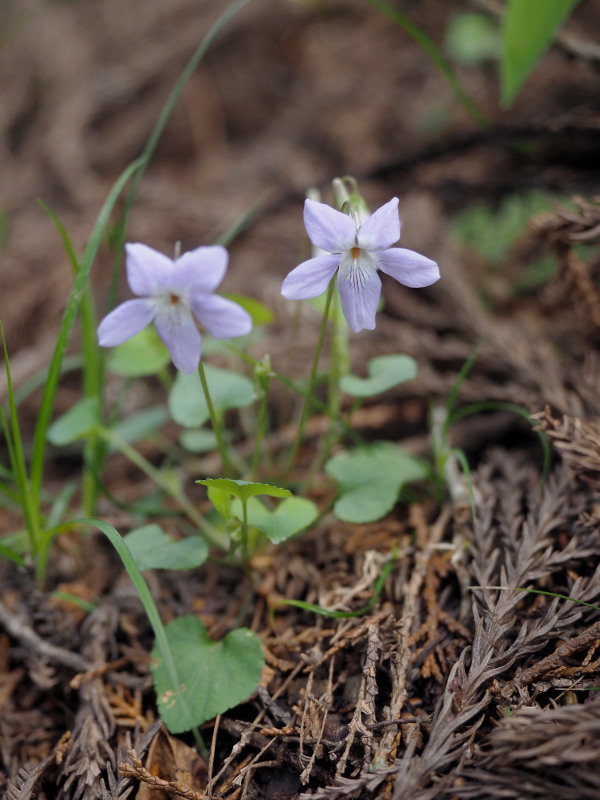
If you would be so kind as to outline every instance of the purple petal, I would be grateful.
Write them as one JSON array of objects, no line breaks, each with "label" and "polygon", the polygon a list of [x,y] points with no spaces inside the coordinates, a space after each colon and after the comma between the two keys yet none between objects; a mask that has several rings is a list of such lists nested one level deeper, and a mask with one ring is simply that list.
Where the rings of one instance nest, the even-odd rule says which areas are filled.
[{"label": "purple petal", "polygon": [[356,224],[351,217],[325,204],[307,199],[304,206],[304,223],[309,237],[313,244],[330,253],[340,253],[354,246],[356,234]]},{"label": "purple petal", "polygon": [[228,259],[228,251],[220,245],[199,247],[182,255],[175,263],[169,288],[178,293],[189,291],[190,295],[197,294],[208,294],[213,292],[223,279],[227,269]]},{"label": "purple petal", "polygon": [[371,330],[375,328],[375,320],[377,308],[381,292],[381,281],[375,270],[369,271],[352,270],[338,277],[338,285],[343,313],[351,329],[356,332],[366,329]]},{"label": "purple petal", "polygon": [[441,277],[438,266],[435,262],[411,250],[400,248],[392,248],[372,255],[378,268],[392,277],[402,284],[411,288],[420,288],[431,285]]},{"label": "purple petal", "polygon": [[331,280],[340,261],[340,257],[336,255],[325,255],[316,257],[303,262],[289,273],[283,282],[281,291],[282,295],[288,299],[298,300],[316,297],[323,293]]},{"label": "purple petal", "polygon": [[226,339],[246,335],[252,330],[252,318],[239,304],[217,295],[205,295],[192,299],[192,308],[196,317],[212,336],[218,339]]},{"label": "purple petal", "polygon": [[358,236],[358,245],[368,251],[376,251],[389,248],[400,239],[400,221],[398,213],[398,198],[394,198],[374,212],[359,229]]},{"label": "purple petal", "polygon": [[100,324],[97,331],[99,344],[104,347],[113,347],[121,344],[129,339],[146,327],[155,317],[156,309],[154,304],[143,299],[133,299],[125,302],[117,307],[106,316]]},{"label": "purple petal", "polygon": [[157,295],[167,287],[173,266],[173,261],[161,253],[141,243],[129,243],[125,245],[127,279],[132,292],[140,297]]},{"label": "purple petal", "polygon": [[176,368],[182,372],[191,373],[198,369],[201,353],[201,337],[191,313],[189,309],[181,303],[171,305],[168,309],[160,311],[155,320],[155,324],[158,334],[170,353],[171,359]]}]

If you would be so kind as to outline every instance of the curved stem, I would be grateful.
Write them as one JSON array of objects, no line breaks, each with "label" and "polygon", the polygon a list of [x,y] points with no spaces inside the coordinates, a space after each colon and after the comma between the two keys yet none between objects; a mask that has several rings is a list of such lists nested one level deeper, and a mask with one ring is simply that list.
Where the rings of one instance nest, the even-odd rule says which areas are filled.
[{"label": "curved stem", "polygon": [[184,493],[180,486],[169,480],[140,453],[127,442],[108,428],[98,427],[98,435],[113,446],[143,472],[159,487],[176,501],[183,512],[198,528],[209,543],[218,549],[223,550],[223,546],[219,539],[218,533],[202,516]]}]

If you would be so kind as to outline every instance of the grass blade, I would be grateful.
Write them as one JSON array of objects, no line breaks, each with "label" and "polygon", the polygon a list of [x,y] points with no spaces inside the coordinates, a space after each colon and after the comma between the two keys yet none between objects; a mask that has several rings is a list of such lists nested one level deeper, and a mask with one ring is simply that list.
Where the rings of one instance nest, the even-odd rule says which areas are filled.
[{"label": "grass blade", "polygon": [[[86,525],[94,527],[103,533],[109,540],[117,552],[137,592],[151,626],[174,691],[177,696],[180,706],[186,714],[189,722],[189,731],[195,728],[190,716],[187,703],[182,693],[177,669],[157,607],[146,582],[127,545],[116,529],[108,523],[98,519],[90,518],[84,518],[72,521],[70,525]],[[205,746],[203,755],[207,755]],[[203,743],[199,746],[203,747]]]},{"label": "grass blade", "polygon": [[413,38],[438,69],[452,90],[456,99],[475,122],[481,127],[487,129],[492,128],[492,123],[471,97],[465,91],[451,65],[440,50],[424,31],[400,11],[383,0],[367,0],[365,1],[385,14],[401,27],[407,34]]},{"label": "grass blade", "polygon": [[113,186],[100,212],[83,256],[62,320],[41,402],[35,430],[31,466],[31,495],[34,506],[39,506],[46,448],[46,438],[53,411],[55,397],[61,373],[62,363],[81,300],[85,292],[92,265],[104,234],[114,205],[126,184],[145,161],[141,157],[127,167]]}]

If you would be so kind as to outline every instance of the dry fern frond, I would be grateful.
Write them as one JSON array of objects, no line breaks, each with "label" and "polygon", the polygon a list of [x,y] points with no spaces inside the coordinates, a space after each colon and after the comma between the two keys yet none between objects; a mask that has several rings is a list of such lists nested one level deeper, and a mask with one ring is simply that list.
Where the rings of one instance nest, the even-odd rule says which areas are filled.
[{"label": "dry fern frond", "polygon": [[565,414],[561,421],[553,417],[548,407],[543,412],[533,415],[540,430],[544,431],[548,437],[561,454],[568,466],[575,476],[593,488],[600,491],[600,423],[596,421],[585,421]]},{"label": "dry fern frond", "polygon": [[553,800],[595,800],[600,794],[600,775],[597,768],[598,752],[600,745],[600,700],[594,700],[588,703],[564,706],[552,709],[524,708],[501,720],[497,728],[489,734],[485,755],[477,763],[464,767],[460,772],[460,785],[455,784],[453,791],[455,796],[471,800],[492,800],[496,798],[517,799],[522,798]]}]

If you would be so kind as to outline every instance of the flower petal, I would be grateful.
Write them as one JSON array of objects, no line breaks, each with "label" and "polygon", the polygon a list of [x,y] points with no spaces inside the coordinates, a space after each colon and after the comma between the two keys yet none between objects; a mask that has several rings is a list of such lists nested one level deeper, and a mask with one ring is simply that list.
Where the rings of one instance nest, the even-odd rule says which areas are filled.
[{"label": "flower petal", "polygon": [[354,246],[357,228],[353,218],[325,204],[307,199],[304,206],[304,223],[311,242],[315,245],[330,253],[340,253]]},{"label": "flower petal", "polygon": [[156,310],[155,304],[144,299],[133,299],[125,302],[117,307],[106,316],[100,324],[97,331],[99,344],[104,347],[114,347],[125,342],[151,323],[155,316]]},{"label": "flower petal", "polygon": [[364,329],[373,330],[375,326],[375,320],[377,308],[381,292],[381,281],[375,270],[351,270],[339,275],[338,282],[338,287],[340,294],[342,309],[349,326],[355,333]]},{"label": "flower petal", "polygon": [[155,324],[158,334],[170,353],[172,361],[176,368],[182,372],[191,373],[197,369],[200,361],[201,351],[201,337],[190,310],[181,303],[176,303],[167,308],[161,309],[155,320]]},{"label": "flower petal", "polygon": [[310,259],[302,263],[290,272],[283,282],[281,291],[282,295],[288,299],[298,300],[316,297],[323,293],[331,280],[340,261],[340,255],[325,255]]},{"label": "flower petal", "polygon": [[368,251],[376,251],[389,248],[400,239],[400,221],[398,213],[398,198],[395,197],[375,211],[360,228],[357,235],[358,245]]},{"label": "flower petal", "polygon": [[240,305],[226,298],[216,295],[204,295],[192,299],[192,310],[196,317],[212,336],[218,339],[226,339],[246,335],[252,330],[252,318]]},{"label": "flower petal", "polygon": [[202,246],[186,253],[175,261],[169,289],[176,293],[190,292],[190,298],[194,294],[208,294],[213,292],[223,279],[227,269],[228,261],[228,253],[226,249],[218,244],[213,246]]},{"label": "flower petal", "polygon": [[431,285],[441,277],[437,263],[411,250],[400,248],[391,248],[382,252],[374,253],[373,258],[376,265],[379,269],[392,277],[402,284],[411,288],[420,288]]},{"label": "flower petal", "polygon": [[152,296],[160,293],[168,287],[169,280],[173,266],[173,261],[163,254],[141,243],[129,243],[125,245],[127,279],[132,292],[139,296]]}]

